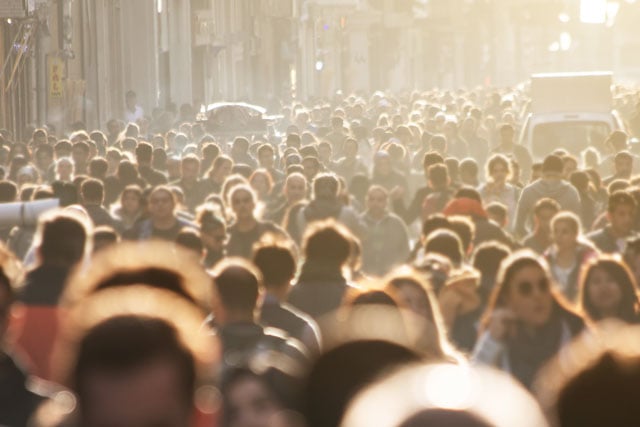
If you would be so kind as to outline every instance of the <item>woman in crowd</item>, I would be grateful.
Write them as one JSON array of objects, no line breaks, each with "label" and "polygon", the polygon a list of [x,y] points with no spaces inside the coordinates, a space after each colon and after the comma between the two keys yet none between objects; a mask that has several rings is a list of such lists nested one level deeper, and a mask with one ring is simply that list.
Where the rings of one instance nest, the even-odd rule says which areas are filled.
[{"label": "woman in crowd", "polygon": [[250,185],[256,193],[258,200],[263,203],[267,204],[272,202],[272,192],[274,185],[273,179],[269,173],[266,169],[256,169],[251,175],[249,179]]},{"label": "woman in crowd", "polygon": [[569,308],[557,291],[553,290],[551,274],[545,261],[531,251],[523,250],[513,254],[502,263],[501,270],[482,324],[482,332],[473,352],[473,360],[480,363],[493,365],[509,372],[526,387],[530,388],[535,376],[542,366],[585,327],[584,319]]},{"label": "woman in crowd", "polygon": [[128,230],[141,218],[144,208],[144,202],[142,190],[138,185],[128,185],[123,191],[120,196],[119,205],[114,208],[113,213],[114,217],[120,221],[123,230]]},{"label": "woman in crowd", "polygon": [[545,256],[549,264],[551,272],[560,290],[569,301],[575,301],[578,293],[578,276],[582,265],[597,254],[596,249],[589,243],[580,238],[581,231],[580,220],[574,213],[564,211],[555,215],[551,222],[552,236],[553,242],[549,249],[545,252]]},{"label": "woman in crowd", "polygon": [[418,326],[422,331],[416,344],[417,350],[429,360],[443,360],[458,363],[463,357],[454,349],[447,337],[446,331],[438,303],[431,286],[413,269],[405,266],[397,269],[390,273],[384,280],[385,289],[391,289],[402,305],[416,315],[415,320],[425,322]]},{"label": "woman in crowd", "polygon": [[582,271],[580,282],[580,296],[579,301],[582,312],[591,320],[598,321],[609,318],[620,320],[627,323],[638,323],[640,319],[638,312],[640,305],[636,281],[628,267],[618,258],[607,255],[601,255],[585,265]]},{"label": "woman in crowd", "polygon": [[486,174],[487,182],[478,188],[485,205],[495,201],[504,204],[507,208],[509,229],[513,229],[516,209],[520,191],[517,187],[508,182],[512,174],[511,165],[507,157],[501,154],[495,154],[488,159]]},{"label": "woman in crowd", "polygon": [[205,268],[211,268],[219,261],[225,257],[225,244],[227,240],[226,224],[222,218],[217,214],[214,205],[206,206],[198,212],[197,223],[199,225],[201,238],[205,248],[205,257],[204,264]]}]

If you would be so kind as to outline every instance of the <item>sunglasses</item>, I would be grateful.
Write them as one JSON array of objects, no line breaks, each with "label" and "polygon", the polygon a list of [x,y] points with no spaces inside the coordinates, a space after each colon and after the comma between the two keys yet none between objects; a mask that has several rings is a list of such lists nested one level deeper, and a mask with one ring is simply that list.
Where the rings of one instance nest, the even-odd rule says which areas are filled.
[{"label": "sunglasses", "polygon": [[212,236],[213,239],[219,242],[222,242],[226,240],[227,236],[225,235],[220,235],[216,236]]},{"label": "sunglasses", "polygon": [[533,292],[536,287],[540,293],[546,293],[550,291],[550,285],[549,280],[545,278],[538,281],[539,282],[524,281],[517,284],[516,287],[517,291],[523,296],[530,296]]}]

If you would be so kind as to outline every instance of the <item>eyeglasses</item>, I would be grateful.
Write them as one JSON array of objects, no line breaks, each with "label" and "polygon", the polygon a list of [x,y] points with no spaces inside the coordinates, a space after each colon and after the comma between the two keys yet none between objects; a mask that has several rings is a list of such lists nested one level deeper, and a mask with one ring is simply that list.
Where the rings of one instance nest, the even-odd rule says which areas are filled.
[{"label": "eyeglasses", "polygon": [[550,284],[548,279],[544,278],[537,282],[525,281],[518,283],[516,286],[517,291],[523,296],[530,296],[534,291],[535,286],[540,293],[545,293],[549,292]]},{"label": "eyeglasses", "polygon": [[225,235],[216,235],[211,237],[213,238],[213,239],[219,242],[222,242],[226,240],[227,236]]}]

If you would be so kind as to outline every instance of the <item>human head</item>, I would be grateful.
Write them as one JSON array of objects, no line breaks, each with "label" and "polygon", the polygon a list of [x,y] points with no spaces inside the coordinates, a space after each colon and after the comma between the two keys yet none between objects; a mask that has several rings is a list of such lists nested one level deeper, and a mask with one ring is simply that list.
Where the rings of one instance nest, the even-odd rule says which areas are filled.
[{"label": "human head", "polygon": [[305,258],[305,262],[318,262],[323,263],[326,267],[339,270],[349,259],[351,251],[351,233],[344,226],[331,220],[315,222],[307,228],[303,241],[303,251]]},{"label": "human head", "polygon": [[284,187],[283,191],[289,205],[302,200],[306,198],[307,192],[307,181],[304,175],[297,172],[295,172],[288,175],[285,181]]},{"label": "human head", "polygon": [[460,162],[459,169],[459,174],[462,185],[468,185],[476,187],[478,184],[478,164],[476,160],[471,158],[465,158]]},{"label": "human head", "polygon": [[552,154],[545,157],[542,167],[542,171],[543,177],[560,177],[563,171],[564,165],[561,157]]},{"label": "human head", "polygon": [[508,216],[508,210],[507,206],[502,203],[498,202],[491,202],[486,205],[485,209],[490,220],[494,221],[494,222],[502,227],[506,227],[509,219]]},{"label": "human head", "polygon": [[330,173],[326,173],[317,176],[313,181],[313,189],[314,199],[322,199],[331,200],[337,198],[340,188],[339,180],[334,174]]},{"label": "human head", "polygon": [[556,297],[552,293],[551,286],[551,278],[546,261],[529,250],[521,250],[512,254],[502,262],[496,285],[492,293],[485,315],[485,324],[496,309],[505,308],[511,310],[517,320],[527,327],[536,328],[541,327],[548,322],[557,303]]},{"label": "human head", "polygon": [[264,287],[262,277],[260,273],[255,267],[245,260],[234,258],[228,258],[217,264],[211,274],[221,307],[217,316],[222,324],[229,321],[240,320],[253,321],[260,304],[260,299],[264,291]]},{"label": "human head", "polygon": [[295,275],[296,271],[296,261],[294,252],[291,246],[287,242],[274,239],[265,239],[257,244],[253,251],[253,263],[261,272],[267,292],[271,292],[277,295],[286,295],[289,289],[291,281]]},{"label": "human head", "polygon": [[455,232],[445,229],[443,229],[434,231],[428,235],[425,245],[425,252],[430,253],[432,252],[446,256],[454,266],[459,267],[464,259],[464,252],[461,240]]},{"label": "human head", "polygon": [[239,184],[232,188],[229,195],[229,205],[233,211],[237,220],[246,220],[254,217],[254,212],[256,208],[257,198],[252,188],[245,184]]},{"label": "human head", "polygon": [[628,323],[636,323],[638,318],[637,311],[639,302],[637,286],[635,278],[630,270],[619,258],[608,255],[600,255],[582,267],[579,283],[579,300],[582,311],[592,320],[599,321],[608,318],[615,318]]},{"label": "human head", "polygon": [[572,212],[566,211],[561,211],[555,215],[551,221],[552,236],[554,243],[558,249],[574,249],[581,231],[581,225],[579,217]]},{"label": "human head", "polygon": [[450,184],[448,168],[443,164],[435,164],[430,166],[427,173],[430,187],[436,191],[441,191],[445,189]]},{"label": "human head", "polygon": [[194,422],[197,389],[211,383],[210,369],[215,356],[213,345],[202,335],[192,334],[204,320],[204,315],[189,303],[164,291],[137,286],[109,289],[87,297],[69,309],[61,328],[57,348],[54,354],[56,379],[77,395],[77,423],[84,426],[119,425],[163,425],[175,427],[184,427]]},{"label": "human head", "polygon": [[307,156],[302,160],[302,164],[304,172],[303,172],[309,182],[312,182],[316,176],[320,173],[321,169],[321,164],[317,157],[313,156]]},{"label": "human head", "polygon": [[486,174],[487,179],[495,182],[502,183],[507,182],[511,177],[511,166],[508,159],[504,155],[500,154],[495,154],[488,159],[487,165],[487,169]]},{"label": "human head", "polygon": [[35,240],[39,259],[42,265],[56,265],[70,268],[84,258],[91,250],[90,226],[87,220],[79,214],[69,210],[55,210],[42,215],[39,219]]},{"label": "human head", "polygon": [[174,194],[168,186],[158,186],[151,191],[148,198],[148,208],[151,219],[155,222],[160,222],[167,221],[171,218],[175,218],[175,209],[177,205],[176,199]]},{"label": "human head", "polygon": [[542,198],[534,205],[534,215],[535,229],[540,232],[551,233],[551,220],[561,209],[557,201],[550,198]]},{"label": "human head", "polygon": [[625,151],[621,151],[616,154],[614,160],[614,167],[616,176],[628,179],[630,178],[632,173],[633,167],[633,156],[629,152]]},{"label": "human head", "polygon": [[626,237],[631,233],[635,219],[635,215],[637,208],[637,203],[633,196],[628,192],[624,190],[619,190],[609,196],[608,203],[607,213],[611,226],[612,230],[617,237]]},{"label": "human head", "polygon": [[101,205],[104,200],[104,185],[99,179],[90,178],[83,181],[80,191],[83,203],[87,205]]},{"label": "human head", "polygon": [[536,396],[552,425],[564,427],[580,427],[590,425],[625,426],[636,425],[640,420],[640,406],[627,403],[639,399],[637,384],[640,380],[640,349],[636,336],[640,332],[637,326],[626,326],[610,323],[601,326],[602,332],[597,334],[584,334],[563,348],[562,352],[550,361],[540,374],[535,386]]},{"label": "human head", "polygon": [[182,158],[181,163],[181,176],[182,180],[187,181],[195,182],[199,178],[200,172],[200,159],[196,155],[192,154],[188,154]]},{"label": "human head", "polygon": [[374,218],[378,218],[382,216],[386,211],[388,206],[388,194],[387,190],[382,187],[378,185],[373,185],[368,189],[366,200],[367,210]]}]

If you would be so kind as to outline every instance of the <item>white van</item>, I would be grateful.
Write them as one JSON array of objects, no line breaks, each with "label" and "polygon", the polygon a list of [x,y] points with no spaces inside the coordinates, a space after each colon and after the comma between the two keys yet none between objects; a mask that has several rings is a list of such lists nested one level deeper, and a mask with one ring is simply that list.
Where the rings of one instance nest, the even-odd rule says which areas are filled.
[{"label": "white van", "polygon": [[563,148],[575,155],[590,146],[599,146],[613,130],[624,130],[624,124],[617,112],[613,110],[613,97],[611,92],[612,80],[612,72],[593,72],[591,73],[566,73],[536,74],[531,77],[531,99],[530,110],[525,118],[518,141],[529,149],[534,159],[539,160],[558,148]]}]

